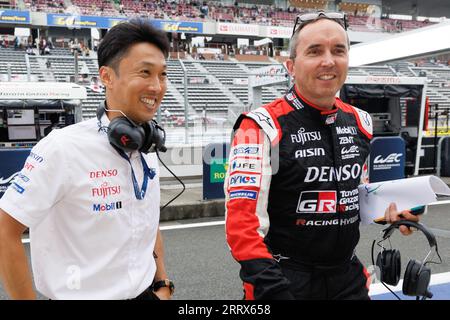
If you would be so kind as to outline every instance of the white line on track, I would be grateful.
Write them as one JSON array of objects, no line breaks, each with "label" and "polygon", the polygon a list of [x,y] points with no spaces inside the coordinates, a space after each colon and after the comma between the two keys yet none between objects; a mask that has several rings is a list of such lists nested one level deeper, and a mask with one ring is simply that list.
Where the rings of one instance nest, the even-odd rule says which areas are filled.
[{"label": "white line on track", "polygon": [[204,227],[220,225],[224,225],[225,223],[225,221],[223,220],[222,221],[204,222],[200,223],[182,224],[173,225],[163,226],[160,227],[160,230],[164,231],[165,230],[184,229],[189,228]]},{"label": "white line on track", "polygon": [[[211,226],[224,225],[225,221],[223,220],[221,221],[204,222],[200,223],[182,224],[170,225],[162,226],[161,225],[160,230],[165,231],[163,230],[168,230],[183,229],[201,227],[206,227]],[[24,238],[23,240],[22,238],[22,243],[30,243],[30,239],[28,238]]]},{"label": "white line on track", "polygon": [[[180,185],[175,185],[169,184],[171,185],[167,185],[161,184],[163,185],[160,185],[161,190],[169,190],[180,189],[183,187]],[[203,187],[203,183],[188,183],[186,184],[185,185],[186,189],[195,188],[199,188]]]}]

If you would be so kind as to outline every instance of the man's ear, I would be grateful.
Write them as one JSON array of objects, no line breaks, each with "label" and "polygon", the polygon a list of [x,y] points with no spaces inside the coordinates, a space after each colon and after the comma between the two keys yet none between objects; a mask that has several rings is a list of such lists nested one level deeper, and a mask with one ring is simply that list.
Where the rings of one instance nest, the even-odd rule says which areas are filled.
[{"label": "man's ear", "polygon": [[110,67],[106,66],[102,66],[99,70],[99,75],[100,79],[104,86],[108,89],[112,89],[113,82],[114,80],[114,74],[115,76],[114,70]]},{"label": "man's ear", "polygon": [[286,66],[289,73],[292,78],[295,78],[295,65],[294,60],[293,60],[289,58],[290,59],[286,60]]}]

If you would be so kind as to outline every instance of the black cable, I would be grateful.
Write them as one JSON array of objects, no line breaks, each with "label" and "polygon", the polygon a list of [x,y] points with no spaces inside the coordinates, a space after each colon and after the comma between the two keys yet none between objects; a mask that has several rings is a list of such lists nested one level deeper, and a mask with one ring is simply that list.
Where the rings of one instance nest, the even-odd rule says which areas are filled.
[{"label": "black cable", "polygon": [[159,154],[158,150],[156,150],[156,154],[158,159],[169,172],[179,181],[183,188],[182,191],[173,198],[163,206],[161,207],[160,212],[161,213],[166,207],[180,196],[185,190],[185,185],[179,177],[167,167],[160,157]]}]

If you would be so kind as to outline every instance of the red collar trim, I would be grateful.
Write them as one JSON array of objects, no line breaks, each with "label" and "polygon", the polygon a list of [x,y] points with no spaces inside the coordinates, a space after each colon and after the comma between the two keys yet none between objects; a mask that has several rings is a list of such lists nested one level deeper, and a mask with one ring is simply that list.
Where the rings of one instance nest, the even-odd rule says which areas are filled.
[{"label": "red collar trim", "polygon": [[315,109],[316,109],[322,113],[320,114],[326,115],[334,113],[336,113],[338,109],[336,106],[336,102],[334,105],[334,108],[330,110],[325,110],[311,102],[302,95],[299,91],[296,85],[294,85],[294,89],[296,93],[300,99],[307,103],[310,106]]}]

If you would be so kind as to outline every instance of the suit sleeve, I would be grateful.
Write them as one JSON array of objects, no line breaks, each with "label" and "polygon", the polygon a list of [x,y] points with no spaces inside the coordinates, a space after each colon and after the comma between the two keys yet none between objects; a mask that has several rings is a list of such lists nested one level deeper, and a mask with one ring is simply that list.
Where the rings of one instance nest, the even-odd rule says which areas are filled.
[{"label": "suit sleeve", "polygon": [[294,299],[288,289],[289,282],[284,276],[278,264],[274,259],[264,240],[269,228],[269,217],[267,211],[267,205],[272,172],[270,161],[270,140],[253,120],[244,118],[236,130],[232,139],[229,161],[224,187],[226,199],[226,238],[233,257],[241,266],[240,276],[244,283],[245,299]]}]

